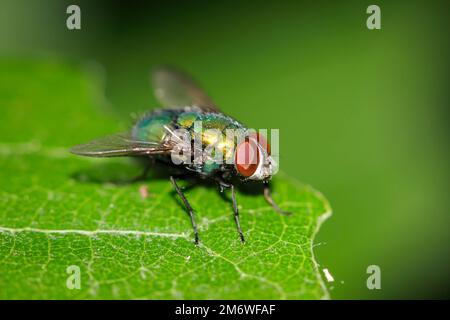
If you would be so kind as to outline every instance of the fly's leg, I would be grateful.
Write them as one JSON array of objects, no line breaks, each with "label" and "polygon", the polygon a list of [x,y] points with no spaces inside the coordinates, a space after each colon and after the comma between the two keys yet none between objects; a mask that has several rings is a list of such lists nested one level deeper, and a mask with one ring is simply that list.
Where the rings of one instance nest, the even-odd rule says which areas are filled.
[{"label": "fly's leg", "polygon": [[233,207],[234,213],[234,217],[237,229],[242,243],[245,243],[244,235],[243,234],[240,224],[238,208],[236,199],[235,188],[232,184],[230,184],[231,188],[232,196]]},{"label": "fly's leg", "polygon": [[290,215],[293,213],[286,211],[282,210],[275,202],[272,197],[270,191],[270,189],[268,185],[265,185],[264,188],[264,197],[268,203],[275,211],[283,215]]},{"label": "fly's leg", "polygon": [[193,212],[193,210],[191,206],[187,200],[184,194],[177,184],[175,178],[172,176],[170,176],[171,183],[172,183],[176,191],[182,200],[185,206],[188,211],[191,221],[194,230],[195,244],[198,245],[199,241],[198,230],[197,226]]},{"label": "fly's leg", "polygon": [[233,184],[225,182],[223,179],[219,178],[216,179],[220,189],[220,192],[223,192],[225,188],[230,188],[232,193],[232,199],[234,215],[234,218],[239,236],[242,243],[245,243],[245,239],[240,225],[239,213],[236,199],[235,188]]}]

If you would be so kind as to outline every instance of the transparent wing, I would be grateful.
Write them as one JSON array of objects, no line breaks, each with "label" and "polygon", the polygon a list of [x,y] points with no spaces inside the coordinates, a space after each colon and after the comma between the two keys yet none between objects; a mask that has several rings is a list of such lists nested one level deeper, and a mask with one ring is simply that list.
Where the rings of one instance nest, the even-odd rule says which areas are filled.
[{"label": "transparent wing", "polygon": [[85,144],[77,145],[70,149],[70,152],[78,155],[94,157],[104,157],[127,156],[137,156],[161,154],[168,154],[172,150],[173,146],[170,142],[161,143],[135,140],[127,133],[118,133],[93,140]]},{"label": "transparent wing", "polygon": [[186,74],[172,67],[164,66],[154,70],[152,74],[152,82],[156,97],[164,107],[181,107],[192,106],[194,105],[206,111],[215,112],[220,110],[209,97],[193,79]]}]

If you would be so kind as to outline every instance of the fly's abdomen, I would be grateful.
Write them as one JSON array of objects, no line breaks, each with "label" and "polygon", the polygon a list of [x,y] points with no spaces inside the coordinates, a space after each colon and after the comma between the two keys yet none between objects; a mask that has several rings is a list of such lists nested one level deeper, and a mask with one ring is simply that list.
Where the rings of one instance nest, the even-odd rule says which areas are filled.
[{"label": "fly's abdomen", "polygon": [[137,121],[132,130],[133,137],[140,141],[161,142],[169,138],[171,138],[167,135],[171,133],[166,129],[174,129],[174,118],[176,118],[176,114],[172,111],[168,110],[158,110],[144,117]]}]

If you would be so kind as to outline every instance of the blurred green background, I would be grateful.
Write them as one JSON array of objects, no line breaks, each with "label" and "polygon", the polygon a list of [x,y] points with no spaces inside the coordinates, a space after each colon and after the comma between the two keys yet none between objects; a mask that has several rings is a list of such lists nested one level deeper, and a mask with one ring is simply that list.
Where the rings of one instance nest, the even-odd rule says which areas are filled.
[{"label": "blurred green background", "polygon": [[[321,227],[315,250],[321,268],[328,268],[336,280],[330,286],[332,298],[450,298],[449,252],[449,150],[448,146],[449,84],[449,7],[446,1],[285,1],[243,2],[183,1],[11,1],[0,0],[0,56],[5,57],[58,59],[88,67],[103,81],[107,104],[99,100],[99,107],[105,107],[105,115],[127,124],[130,113],[155,107],[156,102],[149,87],[149,68],[162,63],[174,64],[193,74],[227,113],[255,128],[280,128],[282,170],[322,191],[331,202],[335,214]],[[78,4],[81,8],[82,31],[69,31],[66,27],[66,9],[69,4]],[[373,264],[380,265],[382,274],[382,289],[370,291],[366,287],[366,267]],[[371,3],[381,6],[382,30],[366,29],[366,9]]]}]

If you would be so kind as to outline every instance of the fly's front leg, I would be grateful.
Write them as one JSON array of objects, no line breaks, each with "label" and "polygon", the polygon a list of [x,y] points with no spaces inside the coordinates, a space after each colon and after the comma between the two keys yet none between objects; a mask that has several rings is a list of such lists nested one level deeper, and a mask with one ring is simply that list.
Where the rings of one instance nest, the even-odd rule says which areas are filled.
[{"label": "fly's front leg", "polygon": [[264,189],[264,197],[268,203],[270,205],[271,205],[274,210],[279,213],[285,215],[290,215],[293,213],[286,211],[282,210],[275,202],[272,197],[271,195],[270,188],[268,184],[265,184]]},{"label": "fly's front leg", "polygon": [[198,245],[199,241],[198,230],[194,215],[193,210],[186,198],[184,194],[177,184],[175,178],[172,176],[170,176],[170,179],[176,191],[182,200],[185,206],[188,211],[191,221],[194,230],[195,244]]}]

